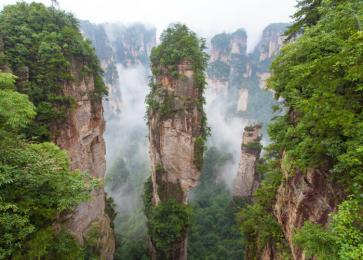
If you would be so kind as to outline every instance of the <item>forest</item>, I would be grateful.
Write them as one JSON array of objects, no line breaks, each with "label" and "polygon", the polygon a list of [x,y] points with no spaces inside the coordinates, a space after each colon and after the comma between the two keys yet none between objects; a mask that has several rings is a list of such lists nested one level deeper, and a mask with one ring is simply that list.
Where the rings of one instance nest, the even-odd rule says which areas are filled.
[{"label": "forest", "polygon": [[145,23],[126,24],[106,22],[100,23],[78,19],[78,13],[62,11],[62,1],[51,1],[47,4],[25,1],[0,5],[0,259],[81,259],[180,260],[259,259],[263,260],[302,259],[363,260],[363,2],[359,0],[297,0],[289,23],[275,22],[266,26],[256,45],[250,48],[249,29],[237,28],[206,37],[191,23],[182,21],[155,28]]}]

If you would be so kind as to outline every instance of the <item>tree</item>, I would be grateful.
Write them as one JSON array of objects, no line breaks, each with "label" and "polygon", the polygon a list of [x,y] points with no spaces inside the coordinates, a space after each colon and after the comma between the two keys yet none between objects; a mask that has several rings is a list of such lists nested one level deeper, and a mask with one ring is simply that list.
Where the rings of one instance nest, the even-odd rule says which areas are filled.
[{"label": "tree", "polygon": [[[56,237],[55,233],[49,231],[50,226],[63,211],[70,210],[81,202],[88,198],[89,191],[84,182],[84,175],[78,172],[70,171],[69,159],[66,153],[52,143],[29,144],[20,135],[21,130],[29,124],[35,115],[35,108],[26,95],[18,93],[14,89],[15,78],[12,74],[0,72],[0,196],[0,253],[0,259],[7,258],[15,254],[22,255],[22,249],[26,248],[25,252],[36,252],[42,255],[48,252],[53,245],[51,243],[52,239],[46,239],[46,237]],[[43,241],[40,246],[39,241]]]},{"label": "tree", "polygon": [[289,40],[294,37],[295,37],[303,32],[306,28],[316,24],[320,18],[321,14],[319,8],[322,4],[322,0],[298,0],[298,3],[296,7],[298,10],[292,17],[294,20],[293,24],[292,24],[285,33],[286,37],[287,35],[287,40]]}]

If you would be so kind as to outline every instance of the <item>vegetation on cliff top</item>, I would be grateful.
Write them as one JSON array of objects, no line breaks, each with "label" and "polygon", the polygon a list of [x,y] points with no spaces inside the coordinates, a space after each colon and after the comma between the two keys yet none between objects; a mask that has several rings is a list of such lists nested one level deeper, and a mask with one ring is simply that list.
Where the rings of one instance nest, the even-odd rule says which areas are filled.
[{"label": "vegetation on cliff top", "polygon": [[50,141],[50,127],[55,123],[60,123],[64,120],[66,115],[74,105],[74,98],[64,93],[65,84],[74,84],[86,79],[94,81],[94,93],[88,93],[92,99],[98,102],[107,91],[102,79],[102,73],[95,52],[90,43],[83,38],[78,28],[78,22],[71,14],[52,8],[47,8],[43,4],[33,3],[29,4],[21,2],[14,5],[5,6],[0,15],[0,37],[3,41],[4,54],[0,58],[0,65],[7,64],[19,78],[16,85],[18,91],[27,94],[36,107],[37,114],[34,121],[30,124],[26,131],[29,138]]},{"label": "vegetation on cliff top", "polygon": [[[199,136],[196,136],[194,164],[200,171],[202,167],[204,144],[211,130],[207,125],[207,119],[203,107],[205,100],[203,95],[206,84],[205,75],[205,71],[207,66],[208,56],[204,51],[206,47],[204,39],[199,39],[196,34],[188,29],[187,26],[180,24],[175,24],[164,31],[161,36],[161,44],[153,48],[150,56],[153,78],[150,84],[150,92],[146,98],[147,112],[148,119],[156,113],[158,113],[159,119],[163,120],[178,112],[186,110],[186,107],[190,107],[190,104],[196,105],[201,115]],[[180,97],[160,87],[157,82],[158,77],[163,76],[172,77],[174,80],[179,79],[183,81],[177,67],[185,61],[192,66],[193,74],[195,85],[198,89],[198,93],[194,100],[185,100],[185,97]],[[183,104],[180,109],[176,104]]]}]

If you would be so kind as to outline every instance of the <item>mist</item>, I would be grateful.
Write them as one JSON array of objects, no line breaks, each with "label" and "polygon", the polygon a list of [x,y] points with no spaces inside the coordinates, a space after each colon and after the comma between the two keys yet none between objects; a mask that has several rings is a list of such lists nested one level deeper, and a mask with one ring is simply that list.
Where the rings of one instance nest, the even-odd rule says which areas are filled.
[{"label": "mist", "polygon": [[[118,211],[126,214],[133,212],[139,208],[140,195],[138,191],[138,187],[130,187],[130,183],[136,183],[140,185],[144,182],[149,170],[148,142],[147,137],[147,127],[144,117],[146,109],[144,103],[145,97],[148,92],[148,80],[149,70],[142,65],[137,65],[126,68],[119,64],[117,68],[120,80],[119,86],[122,97],[121,113],[117,116],[107,121],[105,134],[106,146],[106,155],[108,170],[110,170],[117,161],[121,159],[125,162],[128,172],[127,181],[120,187],[115,190],[108,190],[109,195],[114,199]],[[123,171],[117,174],[125,174]],[[121,168],[116,170],[122,171]]]},{"label": "mist", "polygon": [[244,127],[248,124],[247,120],[240,117],[230,116],[228,112],[229,108],[228,101],[210,86],[207,86],[205,94],[206,102],[205,109],[208,121],[208,125],[211,129],[211,135],[208,139],[207,146],[210,147],[214,146],[219,150],[232,155],[233,160],[229,161],[220,171],[221,171],[220,175],[228,187],[231,191],[233,187],[233,182],[236,176],[241,150],[241,144],[243,131]]}]

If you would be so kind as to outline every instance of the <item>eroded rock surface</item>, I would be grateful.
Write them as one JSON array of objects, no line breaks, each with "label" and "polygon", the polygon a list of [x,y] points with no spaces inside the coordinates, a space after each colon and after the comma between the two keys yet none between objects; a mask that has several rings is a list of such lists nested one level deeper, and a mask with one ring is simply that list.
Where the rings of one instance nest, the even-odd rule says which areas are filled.
[{"label": "eroded rock surface", "polygon": [[241,149],[241,153],[237,176],[235,180],[234,187],[233,195],[239,197],[251,198],[252,194],[257,188],[259,184],[259,179],[258,175],[256,171],[256,165],[260,155],[261,149],[259,145],[261,138],[261,128],[260,124],[252,127],[246,127],[243,134],[243,139]]},{"label": "eroded rock surface", "polygon": [[[152,170],[153,196],[153,203],[155,206],[162,202],[170,199],[174,199],[179,203],[187,203],[188,193],[191,188],[197,185],[200,173],[200,167],[196,162],[196,153],[203,153],[203,147],[198,148],[197,139],[201,133],[201,112],[198,107],[198,100],[200,100],[200,95],[194,77],[194,73],[191,62],[184,61],[178,65],[178,71],[179,75],[178,79],[167,76],[159,76],[155,77],[157,88],[154,98],[165,107],[155,112],[149,114],[149,129],[150,151]],[[186,234],[183,234],[184,238],[175,246],[171,255],[171,259],[186,259]]]},{"label": "eroded rock surface", "polygon": [[[94,82],[92,76],[77,80],[75,83],[65,85],[63,90],[65,95],[74,97],[76,101],[76,106],[69,114],[64,124],[55,126],[52,131],[55,143],[68,152],[71,160],[71,169],[85,172],[102,181],[105,173],[105,143],[103,137],[105,126],[103,115],[103,110],[101,101],[92,100],[91,94],[94,89]],[[79,205],[75,211],[65,217],[65,226],[77,239],[82,245],[91,226],[97,225],[99,255],[101,259],[113,259],[113,254],[115,246],[113,234],[109,217],[105,214],[105,193],[102,186],[93,191],[91,195],[91,199]],[[75,72],[77,67],[74,63],[73,74],[76,79],[80,76]]]},{"label": "eroded rock surface", "polygon": [[310,169],[305,173],[298,171],[291,175],[286,167],[282,167],[285,178],[278,191],[274,214],[277,218],[279,223],[282,227],[285,236],[289,244],[294,260],[307,259],[301,250],[292,243],[294,230],[302,227],[306,220],[323,225],[327,224],[329,220],[329,214],[335,211],[337,205],[342,198],[342,194],[337,193],[340,189],[334,186],[333,182],[329,179],[328,168],[314,169]]}]

